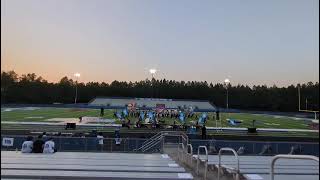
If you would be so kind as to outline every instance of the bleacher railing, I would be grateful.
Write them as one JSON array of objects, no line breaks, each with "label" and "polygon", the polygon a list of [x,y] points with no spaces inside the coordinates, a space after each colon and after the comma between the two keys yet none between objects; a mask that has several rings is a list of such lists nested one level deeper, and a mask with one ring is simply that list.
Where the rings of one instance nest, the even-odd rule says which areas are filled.
[{"label": "bleacher railing", "polygon": [[165,139],[163,138],[168,137],[178,137],[178,141],[184,143],[185,147],[187,145],[189,141],[188,137],[185,133],[178,131],[162,131],[153,136],[149,139],[144,142],[141,147],[140,147],[134,150],[136,151],[140,151],[145,152],[158,145],[161,143],[162,143],[161,146],[162,151],[163,151]]},{"label": "bleacher railing", "polygon": [[192,144],[187,144],[186,155],[186,160],[190,167],[192,167],[192,163],[193,153],[193,149]]},{"label": "bleacher railing", "polygon": [[273,180],[274,180],[274,168],[275,162],[279,159],[300,159],[313,160],[319,162],[319,158],[315,156],[305,155],[283,155],[279,154],[281,155],[277,155],[272,158],[270,168],[270,179]]},{"label": "bleacher railing", "polygon": [[[205,146],[200,146],[198,147],[197,158],[197,166],[196,171],[198,175],[199,173],[199,169],[200,161],[204,162],[205,169],[204,170],[204,179],[206,180],[207,175],[208,163],[208,154],[207,147]],[[201,159],[200,154],[200,149],[204,149],[205,151],[205,158],[203,159]]]},{"label": "bleacher railing", "polygon": [[223,151],[228,151],[233,153],[236,159],[237,164],[236,168],[237,167],[235,170],[236,174],[236,180],[239,180],[240,176],[239,165],[239,158],[237,153],[234,149],[230,148],[221,148],[219,151],[218,158],[219,156],[218,167],[218,180],[220,180],[221,164],[221,155]]},{"label": "bleacher railing", "polygon": [[185,147],[183,143],[179,143],[178,146],[178,160],[183,161],[181,162],[185,162],[185,158],[184,155],[185,151]]},{"label": "bleacher railing", "polygon": [[[260,153],[263,148],[265,144],[271,145],[272,149],[271,154],[266,155],[285,154],[290,153],[292,146],[298,146],[298,149],[302,151],[301,154],[319,156],[319,143],[315,142],[269,142],[247,141],[216,140],[214,141],[210,140],[188,139],[185,135],[181,135],[176,138],[172,138],[172,142],[179,143],[184,143],[185,147],[189,144],[192,144],[193,150],[193,154],[196,154],[199,146],[207,146],[209,154],[218,154],[219,148],[222,147],[228,147],[232,148],[236,150],[240,147],[245,147],[245,152],[241,155],[256,155]],[[49,136],[54,138],[55,145],[58,151],[71,151],[88,152],[86,151],[94,152],[101,151],[97,146],[98,142],[96,137],[82,137],[60,136]],[[134,150],[142,147],[146,142],[150,142],[150,139],[140,138],[121,138],[121,142],[120,145],[116,145],[115,138],[104,138],[103,152],[134,152]],[[4,146],[0,147],[4,150],[13,150],[18,149],[19,151],[24,140],[26,140],[26,136],[18,135],[3,135],[2,133],[1,138],[1,143],[4,137],[10,138],[14,138],[13,146],[6,147]],[[164,140],[149,149],[148,152],[159,152],[159,148],[161,151],[162,145],[160,143],[164,143]],[[33,134],[34,140],[38,137]],[[217,149],[213,153],[212,149]],[[141,151],[135,151],[136,152],[142,152]]]}]

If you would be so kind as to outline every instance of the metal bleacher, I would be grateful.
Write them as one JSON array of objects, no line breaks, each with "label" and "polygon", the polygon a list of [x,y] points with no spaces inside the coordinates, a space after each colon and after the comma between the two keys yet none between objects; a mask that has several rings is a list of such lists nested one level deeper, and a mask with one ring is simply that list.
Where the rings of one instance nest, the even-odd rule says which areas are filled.
[{"label": "metal bleacher", "polygon": [[10,151],[1,151],[1,179],[82,179],[154,179],[166,179],[170,180],[177,179],[193,179],[192,175],[188,173],[166,154],[151,154],[117,153],[111,153],[67,152],[59,152],[52,154],[24,154],[20,152]]},{"label": "metal bleacher", "polygon": [[98,106],[104,106],[108,105],[112,107],[125,107],[127,104],[132,103],[136,103],[137,107],[141,107],[154,108],[159,104],[165,104],[166,109],[176,109],[180,106],[181,107],[191,107],[195,108],[196,107],[200,110],[214,111],[215,107],[208,102],[210,101],[189,100],[168,99],[161,99],[141,98],[113,98],[101,97],[97,97],[90,102],[89,105]]},{"label": "metal bleacher", "polygon": [[[209,155],[206,146],[198,146],[198,154],[194,155],[192,153],[192,145],[188,143],[189,149],[179,150],[184,153],[182,156],[183,161],[191,167],[195,169],[198,175],[200,174],[199,169],[199,164],[204,167],[201,173],[203,174],[204,179],[207,179],[207,173],[210,171],[216,172],[218,180],[222,177],[229,179],[233,179],[238,180],[242,179],[251,180],[300,180],[319,180],[319,158],[315,156],[305,155],[287,155],[265,156],[239,156],[236,151],[230,148],[221,148],[218,155]],[[226,153],[231,151],[233,154],[221,155]]]}]

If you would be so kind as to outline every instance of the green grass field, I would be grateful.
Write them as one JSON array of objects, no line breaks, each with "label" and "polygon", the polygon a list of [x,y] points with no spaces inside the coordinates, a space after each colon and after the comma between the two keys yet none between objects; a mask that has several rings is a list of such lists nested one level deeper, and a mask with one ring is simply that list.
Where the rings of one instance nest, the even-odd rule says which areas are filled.
[{"label": "green grass field", "polygon": [[[221,113],[222,125],[224,127],[252,127],[252,120],[256,120],[256,124],[255,124],[257,128],[272,128],[295,129],[309,129],[309,125],[310,121],[305,120],[301,119],[295,119],[291,117],[279,116],[265,115],[261,114],[233,113]],[[91,116],[95,117],[99,116],[100,110],[96,109],[82,109],[60,108],[38,108],[33,110],[11,109],[11,111],[7,111],[5,108],[1,108],[1,121],[9,121],[32,122],[46,122],[47,119],[56,118],[78,118],[81,116]],[[213,113],[209,113],[210,120],[209,118],[206,125],[209,127],[215,127],[216,122],[213,119]],[[242,121],[241,125],[235,126],[230,125],[227,121],[227,119],[234,119]],[[103,118],[114,119],[113,114],[114,110],[105,110],[105,114]],[[174,119],[168,118],[163,118],[167,124],[173,124]],[[194,122],[198,119],[194,118],[187,118],[187,123],[190,124],[192,120]],[[133,123],[138,119],[130,118]],[[120,121],[116,119],[116,123],[120,123]],[[197,113],[198,117],[201,113]]]}]

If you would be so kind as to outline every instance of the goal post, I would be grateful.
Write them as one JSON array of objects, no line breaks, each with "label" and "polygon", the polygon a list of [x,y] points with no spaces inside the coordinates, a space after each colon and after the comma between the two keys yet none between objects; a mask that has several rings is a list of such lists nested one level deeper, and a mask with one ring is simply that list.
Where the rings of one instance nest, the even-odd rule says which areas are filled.
[{"label": "goal post", "polygon": [[301,99],[300,90],[300,86],[298,86],[298,104],[299,102],[298,106],[299,108],[299,112],[305,112],[314,113],[314,119],[317,120],[317,113],[319,113],[319,111],[304,109],[306,110],[301,109]]}]

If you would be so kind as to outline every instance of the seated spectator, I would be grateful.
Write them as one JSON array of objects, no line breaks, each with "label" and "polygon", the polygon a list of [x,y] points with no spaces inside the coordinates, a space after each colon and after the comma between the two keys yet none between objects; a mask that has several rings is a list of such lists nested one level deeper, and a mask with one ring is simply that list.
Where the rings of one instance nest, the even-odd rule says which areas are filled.
[{"label": "seated spectator", "polygon": [[55,149],[55,144],[52,137],[48,138],[48,141],[45,142],[44,146],[43,153],[53,153],[58,151]]},{"label": "seated spectator", "polygon": [[47,136],[45,131],[44,133],[43,131],[42,138],[46,138]]},{"label": "seated spectator", "polygon": [[33,145],[33,138],[32,136],[28,136],[26,140],[26,141],[23,142],[21,150],[22,153],[32,153]]},{"label": "seated spectator", "polygon": [[44,142],[47,141],[47,136],[46,132],[43,132],[42,137],[42,139]]},{"label": "seated spectator", "polygon": [[33,147],[33,153],[43,153],[43,150],[44,142],[42,138],[42,135],[39,135],[37,140],[35,142],[34,140]]}]

